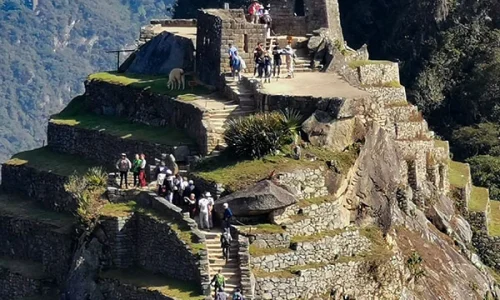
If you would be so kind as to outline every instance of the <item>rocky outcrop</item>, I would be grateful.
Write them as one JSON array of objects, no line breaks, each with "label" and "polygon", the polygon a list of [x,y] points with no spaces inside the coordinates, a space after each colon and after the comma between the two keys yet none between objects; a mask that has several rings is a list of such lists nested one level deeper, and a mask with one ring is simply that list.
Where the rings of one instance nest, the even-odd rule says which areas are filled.
[{"label": "rocky outcrop", "polygon": [[215,209],[217,213],[222,214],[224,210],[223,205],[224,203],[228,203],[235,216],[247,216],[268,214],[273,211],[287,207],[297,202],[297,200],[291,193],[268,180],[264,180],[247,189],[233,193],[229,195],[217,200],[215,204]]},{"label": "rocky outcrop", "polygon": [[194,70],[194,46],[192,40],[167,32],[163,32],[142,46],[132,57],[133,61],[128,61],[129,67],[124,71],[128,73],[155,75],[168,75],[173,68],[181,68],[186,72],[190,72]]},{"label": "rocky outcrop", "polygon": [[352,186],[350,195],[347,196],[347,203],[351,209],[356,210],[356,219],[359,224],[374,223],[387,230],[391,225],[391,206],[395,202],[397,189],[401,182],[400,167],[400,160],[398,156],[394,142],[386,132],[375,124],[372,129],[367,135],[365,144],[361,151],[360,155],[356,164],[357,169],[356,176],[357,177]]}]

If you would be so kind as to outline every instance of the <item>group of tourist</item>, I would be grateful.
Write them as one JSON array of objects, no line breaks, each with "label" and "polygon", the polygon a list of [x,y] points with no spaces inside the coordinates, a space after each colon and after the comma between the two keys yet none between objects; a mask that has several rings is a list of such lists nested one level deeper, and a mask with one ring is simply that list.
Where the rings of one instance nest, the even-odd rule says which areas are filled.
[{"label": "group of tourist", "polygon": [[[224,292],[225,286],[225,279],[220,269],[219,269],[218,273],[212,278],[211,283],[215,288],[215,292],[214,297],[215,300],[225,300],[227,299],[227,295],[225,291]],[[244,300],[242,293],[240,288],[236,288],[232,296],[232,300]]]},{"label": "group of tourist", "polygon": [[120,188],[123,188],[123,184],[125,184],[125,188],[129,188],[128,181],[128,173],[131,172],[133,173],[133,187],[139,187],[143,188],[147,186],[145,170],[147,164],[144,153],[140,154],[135,154],[133,162],[130,161],[125,153],[122,153],[120,159],[116,163],[116,167],[119,171],[120,175]]},{"label": "group of tourist", "polygon": [[[254,50],[253,57],[255,64],[253,75],[254,79],[257,73],[261,81],[270,82],[271,77],[280,78],[281,74],[282,56],[284,56],[287,70],[288,73],[287,78],[293,78],[295,53],[291,46],[291,41],[288,41],[288,44],[283,50],[280,46],[278,41],[271,41],[272,49],[269,46],[264,48],[263,43],[258,43]],[[233,80],[241,80],[241,72],[246,68],[246,64],[242,58],[238,53],[238,49],[232,44],[228,45],[229,64],[232,72]]]}]

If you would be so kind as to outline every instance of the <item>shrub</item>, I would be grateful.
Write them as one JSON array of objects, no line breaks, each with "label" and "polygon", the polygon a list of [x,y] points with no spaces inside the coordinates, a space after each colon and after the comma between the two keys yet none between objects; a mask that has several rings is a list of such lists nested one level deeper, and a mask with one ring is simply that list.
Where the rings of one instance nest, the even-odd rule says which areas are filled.
[{"label": "shrub", "polygon": [[414,280],[416,281],[422,277],[423,277],[427,274],[423,268],[423,259],[418,252],[413,252],[408,259],[407,258],[406,264]]},{"label": "shrub", "polygon": [[488,187],[490,191],[490,197],[493,199],[498,199],[500,196],[500,158],[488,155],[478,155],[480,156],[475,156],[466,160],[470,165],[471,174],[474,184],[483,187]]},{"label": "shrub", "polygon": [[286,110],[282,112],[261,113],[236,119],[230,120],[225,129],[225,140],[230,150],[243,157],[261,158],[266,155],[274,153],[282,147],[295,141],[299,129],[301,124],[301,116],[297,112],[290,110]]}]

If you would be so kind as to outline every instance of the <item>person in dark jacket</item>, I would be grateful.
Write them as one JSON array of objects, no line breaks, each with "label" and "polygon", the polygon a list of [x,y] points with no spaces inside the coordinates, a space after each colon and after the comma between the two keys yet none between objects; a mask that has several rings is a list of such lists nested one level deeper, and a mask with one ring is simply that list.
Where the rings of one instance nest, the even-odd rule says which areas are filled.
[{"label": "person in dark jacket", "polygon": [[230,223],[233,216],[233,212],[232,211],[229,207],[228,203],[224,203],[223,206],[224,210],[223,219],[223,229],[225,230],[229,228],[230,227]]}]

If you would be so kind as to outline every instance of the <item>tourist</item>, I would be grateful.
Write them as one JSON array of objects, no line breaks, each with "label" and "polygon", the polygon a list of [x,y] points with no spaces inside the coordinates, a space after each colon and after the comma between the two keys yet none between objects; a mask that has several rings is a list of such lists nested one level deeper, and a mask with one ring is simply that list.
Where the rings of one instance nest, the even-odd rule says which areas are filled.
[{"label": "tourist", "polygon": [[280,77],[281,65],[282,63],[281,54],[282,51],[277,40],[273,49],[273,77],[277,77],[278,78]]},{"label": "tourist", "polygon": [[271,29],[272,19],[270,15],[268,10],[264,10],[264,11],[261,17],[260,18],[260,23],[265,25],[266,33],[266,38],[270,38],[271,36]]},{"label": "tourist", "polygon": [[293,61],[295,57],[295,55],[294,51],[290,45],[287,45],[282,53],[285,55],[285,59],[288,73],[288,78],[292,78],[294,75],[294,65]]},{"label": "tourist", "polygon": [[228,203],[224,203],[223,206],[224,210],[223,219],[223,228],[224,230],[230,228],[231,220],[233,216],[233,212],[232,211],[229,207]]},{"label": "tourist", "polygon": [[271,79],[271,72],[272,58],[269,52],[269,51],[266,50],[265,54],[264,52],[264,82],[266,82],[270,83]]},{"label": "tourist", "polygon": [[231,69],[232,69],[233,58],[234,58],[236,51],[237,53],[237,48],[230,43],[228,45],[229,64]]},{"label": "tourist", "polygon": [[174,188],[174,204],[179,205],[177,206],[182,206],[183,202],[182,199],[184,191],[184,187],[183,180],[182,176],[178,173],[177,173],[174,178],[173,180]]},{"label": "tourist", "polygon": [[220,240],[222,252],[223,254],[223,258],[227,260],[229,257],[228,258],[229,253],[229,250],[232,239],[229,228],[227,228],[221,236]]},{"label": "tourist", "polygon": [[139,174],[140,170],[141,162],[139,154],[135,154],[135,156],[134,161],[133,161],[131,170],[133,174],[134,186],[134,187],[138,187],[139,183]]},{"label": "tourist", "polygon": [[225,279],[222,273],[221,274],[221,269],[219,269],[217,274],[213,277],[210,284],[215,286],[215,290],[218,291],[223,290],[225,287]]},{"label": "tourist", "polygon": [[232,59],[231,67],[233,79],[233,82],[236,78],[236,73],[238,77],[238,82],[241,81],[241,57],[239,56],[237,51],[236,51],[233,56]]},{"label": "tourist", "polygon": [[195,185],[193,180],[189,180],[188,182],[188,186],[185,188],[184,193],[184,197],[189,197],[190,194],[193,193],[197,196],[195,197],[198,198],[199,197],[199,193],[198,190]]},{"label": "tourist", "polygon": [[209,200],[205,197],[203,197],[198,201],[199,213],[200,213],[199,218],[200,228],[202,229],[206,229],[210,230],[210,226],[209,215],[210,204]]},{"label": "tourist", "polygon": [[196,210],[196,206],[197,208],[196,201],[197,203],[196,197],[194,193],[191,193],[189,197],[184,197],[184,201],[187,205],[188,206],[188,210],[190,217],[190,218],[194,219],[195,218]]},{"label": "tourist", "polygon": [[226,293],[225,293],[223,288],[219,288],[217,293],[216,294],[215,299],[218,300],[227,300],[227,296]]},{"label": "tourist", "polygon": [[263,58],[264,48],[263,50],[263,45],[262,43],[258,43],[257,47],[254,50],[254,62],[255,64],[253,77],[255,77],[256,73],[258,69],[259,64]]},{"label": "tourist", "polygon": [[250,17],[250,22],[254,24],[257,24],[259,19],[260,12],[262,8],[262,6],[257,0],[253,0],[248,9],[248,10]]},{"label": "tourist", "polygon": [[208,209],[209,217],[209,229],[212,229],[213,227],[213,216],[214,204],[215,204],[210,192],[206,192],[205,194],[205,198],[209,201],[208,202],[209,207],[208,205],[209,211]]},{"label": "tourist", "polygon": [[167,176],[164,184],[166,188],[166,199],[171,203],[173,203],[174,183],[173,182],[174,178],[173,173],[170,169],[167,169],[166,172]]},{"label": "tourist", "polygon": [[244,298],[241,292],[241,289],[240,288],[236,288],[236,289],[233,295],[232,300],[244,300]]},{"label": "tourist", "polygon": [[121,158],[117,161],[116,166],[120,173],[120,189],[124,188],[123,187],[123,182],[125,182],[125,188],[128,188],[128,178],[127,180],[129,170],[132,168],[132,164],[128,158],[127,157],[125,153],[121,153]]},{"label": "tourist", "polygon": [[139,173],[139,180],[141,187],[142,188],[146,187],[147,184],[146,180],[146,176],[145,172],[147,163],[145,158],[145,154],[143,153],[142,152],[140,156],[141,162]]}]

